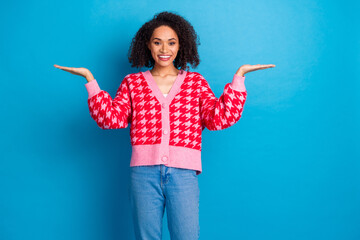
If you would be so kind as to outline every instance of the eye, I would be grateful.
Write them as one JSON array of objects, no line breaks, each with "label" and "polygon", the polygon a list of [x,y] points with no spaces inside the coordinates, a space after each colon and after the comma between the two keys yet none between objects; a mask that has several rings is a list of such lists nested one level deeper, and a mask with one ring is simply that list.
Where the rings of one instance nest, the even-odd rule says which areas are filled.
[{"label": "eye", "polygon": [[158,42],[154,42],[155,45],[158,45],[160,43]]},{"label": "eye", "polygon": [[171,42],[170,45],[175,45],[176,43],[175,42]]}]

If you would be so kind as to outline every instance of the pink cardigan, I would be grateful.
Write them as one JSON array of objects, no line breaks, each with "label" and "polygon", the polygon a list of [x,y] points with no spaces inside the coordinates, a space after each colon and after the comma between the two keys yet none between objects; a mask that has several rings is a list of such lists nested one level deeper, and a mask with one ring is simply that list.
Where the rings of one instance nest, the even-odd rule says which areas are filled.
[{"label": "pink cardigan", "polygon": [[169,93],[166,97],[162,94],[151,74],[149,71],[129,74],[123,79],[117,91],[114,99],[105,91],[101,89],[95,79],[85,84],[89,95],[88,102],[90,114],[100,128],[105,129],[113,129],[126,128],[130,122],[130,135],[132,151],[130,166],[153,165],[165,164],[165,166],[197,170],[197,176],[202,172],[201,157],[201,134],[205,127],[211,130],[220,130],[230,127],[240,119],[247,94],[244,82],[245,78],[235,74],[231,83],[227,83],[221,96],[216,98],[208,83],[201,74],[194,72],[180,71]]}]

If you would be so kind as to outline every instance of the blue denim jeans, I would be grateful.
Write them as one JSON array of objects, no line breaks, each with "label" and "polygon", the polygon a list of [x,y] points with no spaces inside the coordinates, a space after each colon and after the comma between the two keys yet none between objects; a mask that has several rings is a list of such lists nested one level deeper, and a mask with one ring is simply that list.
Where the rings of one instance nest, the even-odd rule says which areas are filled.
[{"label": "blue denim jeans", "polygon": [[130,167],[130,175],[129,198],[132,212],[135,234],[137,240],[162,240],[162,223],[164,212],[166,206],[168,229],[170,234],[171,240],[197,240],[200,234],[199,217],[199,190],[198,177],[195,170],[176,168],[163,165],[152,165],[148,166],[140,166]]}]

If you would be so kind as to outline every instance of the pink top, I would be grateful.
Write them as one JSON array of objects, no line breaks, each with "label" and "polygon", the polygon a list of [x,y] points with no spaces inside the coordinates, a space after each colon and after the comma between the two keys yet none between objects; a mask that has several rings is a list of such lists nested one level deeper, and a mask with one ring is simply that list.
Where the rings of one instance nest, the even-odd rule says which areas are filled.
[{"label": "pink top", "polygon": [[161,93],[149,70],[145,72],[129,74],[124,78],[118,89],[114,99],[105,91],[100,89],[96,79],[85,84],[89,94],[88,103],[91,116],[101,129],[111,129],[126,128],[130,122],[130,133],[132,152],[130,166],[151,165],[163,164],[167,166],[197,170],[197,175],[202,172],[201,161],[201,133],[205,127],[211,130],[220,130],[232,126],[240,119],[247,94],[244,82],[245,78],[235,74],[231,83],[225,85],[223,94],[218,98],[216,98],[208,83],[201,74],[194,72],[180,71],[170,91],[167,96]]}]

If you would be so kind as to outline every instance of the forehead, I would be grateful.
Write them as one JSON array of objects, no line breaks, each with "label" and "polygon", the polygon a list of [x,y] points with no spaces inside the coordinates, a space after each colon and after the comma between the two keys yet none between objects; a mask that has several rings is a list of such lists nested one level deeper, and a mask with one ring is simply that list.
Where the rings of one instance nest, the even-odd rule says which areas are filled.
[{"label": "forehead", "polygon": [[176,33],[171,27],[167,26],[162,26],[155,28],[152,35],[152,39],[155,38],[159,38],[163,40],[167,40],[173,38],[178,39],[178,37]]}]

